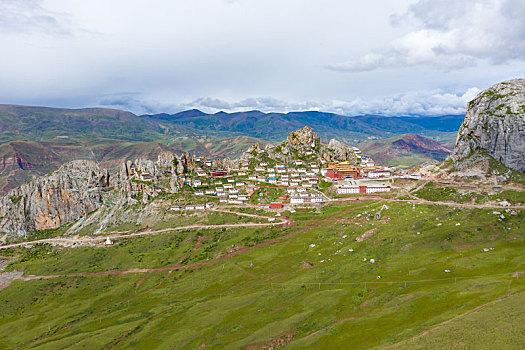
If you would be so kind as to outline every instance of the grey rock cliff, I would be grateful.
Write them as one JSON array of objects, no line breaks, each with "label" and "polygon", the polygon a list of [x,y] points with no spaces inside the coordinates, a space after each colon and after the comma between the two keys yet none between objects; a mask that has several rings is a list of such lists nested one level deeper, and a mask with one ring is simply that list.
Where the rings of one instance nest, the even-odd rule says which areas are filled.
[{"label": "grey rock cliff", "polygon": [[497,84],[482,92],[468,104],[465,119],[459,131],[454,150],[450,157],[458,169],[462,170],[473,165],[468,158],[473,156],[479,159],[478,150],[482,150],[511,169],[521,172],[525,172],[525,79],[516,79]]},{"label": "grey rock cliff", "polygon": [[111,185],[110,176],[107,170],[99,168],[95,162],[80,160],[65,164],[54,172],[36,180],[25,184],[18,188],[12,190],[5,196],[0,199],[0,231],[8,232],[20,235],[32,230],[54,229],[79,218],[100,207],[102,200],[101,191]]},{"label": "grey rock cliff", "polygon": [[356,164],[357,160],[351,149],[341,142],[334,139],[330,140],[328,146],[322,144],[317,133],[313,131],[311,127],[306,126],[289,134],[286,140],[277,145],[269,144],[262,150],[258,144],[252,146],[240,157],[240,161],[247,161],[251,159],[263,159],[266,157],[282,161],[288,163],[297,156],[302,156],[309,155],[312,161],[330,162],[337,161],[350,161]]},{"label": "grey rock cliff", "polygon": [[171,193],[176,193],[180,190],[181,182],[177,174],[184,173],[194,165],[188,155],[179,156],[171,152],[166,152],[159,155],[157,160],[139,159],[123,162],[120,171],[111,176],[107,169],[102,169],[94,162],[82,160],[67,163],[48,175],[34,180],[10,191],[7,195],[0,198],[0,232],[5,232],[19,236],[23,236],[30,231],[37,230],[54,229],[77,220],[102,207],[104,203],[119,207],[123,205],[136,203],[138,198],[142,196],[142,201],[147,202],[149,198],[158,196],[160,192],[159,182],[163,183],[165,189]]}]

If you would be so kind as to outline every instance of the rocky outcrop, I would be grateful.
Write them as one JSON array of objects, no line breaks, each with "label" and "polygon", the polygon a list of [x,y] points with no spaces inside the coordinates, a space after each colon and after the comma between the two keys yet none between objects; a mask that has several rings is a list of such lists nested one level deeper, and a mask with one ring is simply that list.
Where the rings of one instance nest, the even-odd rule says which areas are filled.
[{"label": "rocky outcrop", "polygon": [[489,165],[486,154],[499,161],[509,168],[521,172],[525,172],[525,79],[516,79],[497,84],[482,92],[473,100],[468,103],[465,120],[460,128],[454,150],[450,157],[458,170],[467,170],[481,161]]},{"label": "rocky outcrop", "polygon": [[143,196],[142,200],[146,203],[149,197],[156,197],[159,193],[160,189],[157,185],[162,179],[167,179],[169,192],[176,193],[179,191],[181,184],[177,177],[177,174],[183,174],[194,167],[191,157],[187,154],[179,156],[172,152],[162,152],[155,161],[144,159],[129,160],[123,163],[120,171],[117,176],[120,190],[120,200],[129,202],[131,198],[136,198],[139,194]]},{"label": "rocky outcrop", "polygon": [[332,158],[337,161],[354,160],[355,160],[355,156],[351,149],[341,142],[335,139],[331,139],[328,145],[328,149],[330,150],[332,154]]},{"label": "rocky outcrop", "polygon": [[[98,209],[106,202],[116,207],[133,204],[139,201],[148,202],[150,198],[158,196],[161,190],[177,194],[182,184],[177,174],[183,174],[194,167],[194,163],[189,155],[180,155],[170,152],[159,153],[158,160],[140,159],[130,160],[123,163],[120,169],[113,177],[107,169],[102,169],[94,162],[82,160],[67,163],[48,175],[36,179],[10,191],[6,196],[0,198],[0,231],[20,236],[34,230],[55,229],[78,219]],[[110,196],[110,201],[106,200]]]},{"label": "rocky outcrop", "polygon": [[255,159],[262,160],[268,158],[278,160],[288,164],[292,159],[299,157],[307,157],[312,161],[330,162],[335,161],[344,161],[348,160],[355,163],[357,160],[352,150],[341,142],[334,139],[330,140],[328,146],[322,144],[316,132],[313,132],[312,127],[306,126],[298,130],[289,134],[286,140],[278,144],[267,144],[263,150],[257,143],[250,147],[240,158],[241,161],[247,161],[251,159]]},{"label": "rocky outcrop", "polygon": [[81,160],[67,163],[54,172],[50,174],[12,190],[5,196],[0,199],[0,231],[21,235],[33,230],[54,229],[79,218],[100,207],[102,200],[101,191],[111,185],[111,178],[107,170],[100,169],[94,162]]},{"label": "rocky outcrop", "polygon": [[306,126],[298,130],[289,134],[287,138],[289,145],[293,148],[297,150],[304,151],[308,151],[315,148],[319,146],[320,143],[319,138],[316,132],[313,132],[312,127]]}]

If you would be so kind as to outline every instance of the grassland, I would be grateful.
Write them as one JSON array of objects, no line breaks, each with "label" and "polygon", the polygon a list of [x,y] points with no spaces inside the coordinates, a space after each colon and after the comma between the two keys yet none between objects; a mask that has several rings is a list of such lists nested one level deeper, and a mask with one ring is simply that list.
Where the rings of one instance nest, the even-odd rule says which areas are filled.
[{"label": "grassland", "polygon": [[459,190],[456,188],[432,182],[428,182],[426,185],[412,193],[419,198],[431,201],[445,201],[461,203],[471,202],[481,204],[490,201],[495,201],[497,202],[506,201],[511,204],[518,204],[525,203],[525,191],[520,191],[507,189],[497,193],[490,194],[485,191],[481,191],[478,189],[467,189]]},{"label": "grassland", "polygon": [[525,293],[518,293],[505,298],[488,304],[472,312],[436,328],[412,341],[400,344],[399,349],[458,348],[487,349],[518,349],[523,347],[523,334],[525,330],[525,325],[523,317],[523,306],[525,302]]},{"label": "grassland", "polygon": [[[525,278],[513,278],[513,273],[525,270],[524,248],[525,244],[523,213],[500,220],[491,210],[454,208],[442,206],[389,203],[386,209],[381,202],[361,202],[345,205],[330,205],[320,209],[304,209],[290,215],[296,224],[285,228],[246,228],[176,232],[130,240],[122,240],[112,247],[66,249],[43,246],[26,249],[19,248],[1,252],[10,263],[8,269],[36,275],[46,275],[164,267],[171,266],[170,270],[118,275],[88,275],[66,276],[44,280],[16,281],[0,292],[0,347],[55,349],[71,347],[104,348],[237,349],[252,345],[285,344],[288,349],[382,348],[413,337],[434,326],[515,291],[518,298],[525,285]],[[462,326],[456,326],[455,337],[447,340],[451,347],[469,344],[473,335],[461,333]],[[438,340],[435,330],[427,340],[423,337],[402,346],[434,345]],[[502,326],[507,322],[517,327],[516,317],[499,318]],[[513,341],[524,342],[523,332],[515,332]],[[472,316],[490,320],[490,314],[480,313]],[[361,243],[354,239],[363,235],[367,238]]]}]

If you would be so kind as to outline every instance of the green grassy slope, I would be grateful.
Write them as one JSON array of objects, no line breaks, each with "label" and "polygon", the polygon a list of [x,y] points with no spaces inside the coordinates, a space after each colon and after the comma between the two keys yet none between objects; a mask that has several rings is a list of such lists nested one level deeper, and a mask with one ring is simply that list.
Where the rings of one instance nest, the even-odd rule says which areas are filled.
[{"label": "green grassy slope", "polygon": [[[0,343],[5,347],[53,349],[70,347],[117,348],[237,349],[252,345],[286,344],[284,348],[314,348],[319,349],[384,347],[412,337],[436,325],[509,293],[524,290],[525,279],[512,277],[515,271],[525,271],[525,242],[523,213],[500,220],[488,209],[461,209],[444,206],[389,203],[379,219],[373,217],[384,203],[359,201],[353,204],[325,206],[321,211],[301,210],[291,215],[297,224],[287,228],[246,228],[177,232],[152,237],[118,241],[115,247],[65,249],[46,247],[0,251],[1,257],[12,263],[8,269],[22,270],[27,274],[45,274],[106,271],[118,269],[169,267],[183,259],[182,265],[200,262],[208,265],[177,270],[107,276],[77,276],[28,281],[16,281],[0,292]],[[276,237],[285,237],[268,245],[256,245]],[[247,247],[255,247],[232,256],[226,254]],[[354,239],[366,233],[368,238],[360,243]],[[194,250],[199,236],[203,244]],[[458,334],[458,341],[470,339]],[[374,264],[362,259],[375,258]],[[525,341],[522,334],[518,334],[518,341]],[[496,248],[486,253],[483,248]]]},{"label": "green grassy slope", "polygon": [[482,308],[434,329],[418,338],[400,345],[397,349],[417,349],[440,348],[445,349],[460,348],[483,349],[517,349],[522,348],[524,343],[525,325],[523,313],[523,305],[525,305],[525,293],[520,292],[507,298],[490,303]]}]

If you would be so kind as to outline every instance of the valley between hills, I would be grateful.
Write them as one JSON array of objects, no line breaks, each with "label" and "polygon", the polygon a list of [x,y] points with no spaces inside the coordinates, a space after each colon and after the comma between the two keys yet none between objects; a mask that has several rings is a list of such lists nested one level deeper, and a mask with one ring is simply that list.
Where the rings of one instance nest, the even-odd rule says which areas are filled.
[{"label": "valley between hills", "polygon": [[[322,349],[519,348],[525,342],[523,316],[525,260],[525,179],[522,146],[524,116],[520,106],[525,105],[525,80],[513,80],[490,87],[470,102],[453,146],[406,133],[401,126],[402,117],[389,120],[399,126],[395,136],[380,130],[381,118],[366,116],[342,123],[339,115],[323,115],[324,125],[312,125],[318,113],[272,116],[287,123],[271,138],[261,125],[239,143],[267,138],[230,157],[163,149],[143,157],[121,154],[126,160],[107,166],[88,159],[58,164],[53,172],[8,190],[0,200],[0,348],[148,348],[193,349]],[[214,127],[217,137],[240,126],[234,123],[240,116],[207,115],[196,110],[177,116],[163,115],[143,117],[147,125],[170,125],[170,133],[161,133],[165,139],[191,122],[191,133]],[[245,120],[252,127],[268,122],[268,115],[252,112]],[[119,128],[99,128],[104,118],[91,118],[104,137],[116,137]],[[113,111],[111,126],[137,116]],[[436,122],[431,137],[442,137],[448,130]],[[429,131],[428,121],[420,119],[412,124]],[[350,147],[352,138],[361,139],[360,147]],[[399,154],[411,160],[400,166]],[[19,107],[10,107],[9,114],[21,113]]]}]

